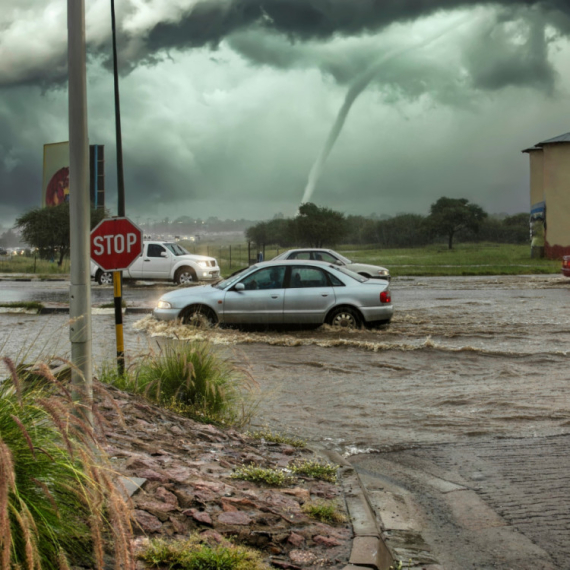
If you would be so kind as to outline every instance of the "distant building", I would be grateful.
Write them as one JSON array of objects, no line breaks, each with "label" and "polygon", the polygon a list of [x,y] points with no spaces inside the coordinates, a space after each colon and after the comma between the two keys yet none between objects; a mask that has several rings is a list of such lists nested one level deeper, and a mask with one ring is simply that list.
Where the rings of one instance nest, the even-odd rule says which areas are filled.
[{"label": "distant building", "polygon": [[552,259],[561,258],[562,255],[570,255],[570,132],[542,142],[523,151],[529,155],[530,167],[531,231],[535,232],[532,247],[532,256],[539,254],[540,243],[539,234],[542,233],[543,251],[546,257]]}]

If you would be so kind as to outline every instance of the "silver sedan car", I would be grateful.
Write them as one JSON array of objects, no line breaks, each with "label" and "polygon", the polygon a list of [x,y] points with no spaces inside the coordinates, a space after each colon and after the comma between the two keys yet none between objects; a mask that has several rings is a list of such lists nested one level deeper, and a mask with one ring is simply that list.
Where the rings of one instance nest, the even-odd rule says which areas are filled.
[{"label": "silver sedan car", "polygon": [[346,267],[348,269],[365,277],[372,278],[390,280],[391,277],[388,269],[384,267],[356,262],[349,259],[334,250],[317,248],[306,248],[302,249],[294,249],[285,251],[272,260],[310,260],[323,261]]},{"label": "silver sedan car", "polygon": [[153,313],[156,318],[162,320],[181,319],[183,323],[199,325],[205,322],[236,324],[328,324],[339,327],[357,328],[364,324],[388,324],[392,318],[393,308],[388,281],[365,278],[343,267],[323,262],[270,261],[256,264],[216,284],[186,288],[170,292],[161,297]]}]

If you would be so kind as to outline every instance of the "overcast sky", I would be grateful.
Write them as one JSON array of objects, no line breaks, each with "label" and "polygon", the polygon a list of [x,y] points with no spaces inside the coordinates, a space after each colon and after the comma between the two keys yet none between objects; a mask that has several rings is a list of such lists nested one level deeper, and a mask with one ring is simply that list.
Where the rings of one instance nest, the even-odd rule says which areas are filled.
[{"label": "overcast sky", "polygon": [[[506,0],[499,2],[443,0],[116,0],[121,73],[121,98],[127,215],[142,220],[177,216],[262,219],[280,212],[291,217],[302,199],[312,165],[319,156],[349,89],[357,95],[313,192],[312,202],[352,214],[428,213],[430,204],[442,196],[468,198],[492,213],[517,213],[529,210],[528,158],[519,151],[540,141],[570,131],[570,4],[567,0]],[[66,0],[3,0],[0,15],[0,225],[9,226],[17,215],[40,204],[43,144],[68,140],[66,66]],[[90,143],[105,144],[107,163],[107,203],[116,214],[116,184],[109,0],[87,0],[88,84],[88,115]]]}]

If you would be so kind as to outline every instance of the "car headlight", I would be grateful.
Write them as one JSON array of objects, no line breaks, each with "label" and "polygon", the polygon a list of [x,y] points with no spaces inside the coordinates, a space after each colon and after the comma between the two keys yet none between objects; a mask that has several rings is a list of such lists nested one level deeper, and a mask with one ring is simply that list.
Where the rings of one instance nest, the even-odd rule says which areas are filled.
[{"label": "car headlight", "polygon": [[385,276],[389,275],[389,271],[385,270],[379,270],[378,273],[379,275],[383,275]]},{"label": "car headlight", "polygon": [[171,309],[172,307],[172,305],[168,302],[160,300],[157,305],[157,308],[160,309]]},{"label": "car headlight", "polygon": [[199,264],[198,265],[202,268],[207,268],[208,266],[207,262],[201,261],[197,263]]}]

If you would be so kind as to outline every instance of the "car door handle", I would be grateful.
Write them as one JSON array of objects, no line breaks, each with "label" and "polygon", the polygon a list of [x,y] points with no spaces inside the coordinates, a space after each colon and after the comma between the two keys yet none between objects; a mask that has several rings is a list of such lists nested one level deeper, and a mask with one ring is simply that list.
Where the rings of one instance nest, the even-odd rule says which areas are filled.
[{"label": "car door handle", "polygon": [[275,294],[274,296],[272,293],[271,297],[274,299],[280,298],[279,297],[279,295]]},{"label": "car door handle", "polygon": [[150,262],[152,260],[148,259],[143,260],[146,262]]},{"label": "car door handle", "polygon": [[321,294],[323,297],[327,297],[328,295],[328,293],[323,293]]}]

